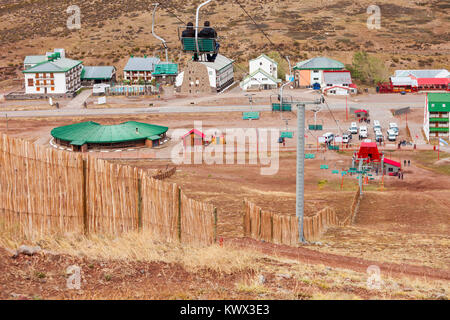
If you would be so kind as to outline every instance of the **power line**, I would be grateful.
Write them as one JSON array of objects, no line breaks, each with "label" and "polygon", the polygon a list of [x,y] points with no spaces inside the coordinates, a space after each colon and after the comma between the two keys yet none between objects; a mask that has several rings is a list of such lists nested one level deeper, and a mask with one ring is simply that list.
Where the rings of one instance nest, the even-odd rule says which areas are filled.
[{"label": "power line", "polygon": [[263,29],[260,28],[260,27],[253,18],[246,10],[241,3],[237,0],[234,1],[239,5],[246,15],[250,18],[257,28],[271,44],[280,55],[281,57],[285,56],[277,49],[277,47],[272,41],[269,36],[265,33]]},{"label": "power line", "polygon": [[179,18],[176,14],[167,7],[166,4],[164,4],[160,3],[160,7],[161,5],[165,10],[171,14],[185,26],[187,25],[183,20]]}]

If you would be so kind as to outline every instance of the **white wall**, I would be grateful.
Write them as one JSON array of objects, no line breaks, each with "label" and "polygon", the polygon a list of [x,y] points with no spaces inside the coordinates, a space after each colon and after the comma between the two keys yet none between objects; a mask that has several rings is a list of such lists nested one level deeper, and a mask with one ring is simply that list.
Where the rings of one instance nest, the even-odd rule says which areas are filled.
[{"label": "white wall", "polygon": [[[210,78],[211,87],[215,87],[218,88],[220,87],[229,81],[234,78],[234,71],[233,66],[231,63],[230,65],[219,71],[217,71],[213,70],[217,73],[216,74],[214,78],[214,86]],[[208,71],[209,73],[209,69],[208,67]]]},{"label": "white wall", "polygon": [[250,80],[246,80],[240,83],[242,84],[240,85],[243,90],[247,90],[249,87],[253,86],[268,85],[277,86],[277,84],[261,72],[259,72],[253,76]]},{"label": "white wall", "polygon": [[[311,70],[311,78],[310,82],[312,86],[315,83],[319,83],[322,87],[323,77],[323,71],[321,70]],[[317,79],[319,80],[316,80]]]},{"label": "white wall", "polygon": [[428,106],[428,95],[426,95],[425,103],[424,114],[424,126],[423,126],[426,137],[429,142],[429,120],[430,116]]},{"label": "white wall", "polygon": [[176,78],[175,85],[176,87],[180,87],[182,85],[184,76],[184,71],[182,72],[180,72]]},{"label": "white wall", "polygon": [[277,65],[273,63],[269,60],[262,56],[262,57],[257,58],[254,60],[250,61],[249,66],[249,72],[250,74],[254,72],[258,69],[261,69],[270,74],[275,78],[279,77],[278,76]]},{"label": "white wall", "polygon": [[[25,73],[25,94],[45,94],[45,88],[47,88],[47,94],[64,94],[67,92],[66,83],[66,77],[65,73],[54,73],[54,78],[52,79],[50,78],[48,73],[45,74],[45,78],[42,78],[42,73],[37,74],[33,73]],[[33,79],[33,86],[28,86],[28,79]],[[51,81],[52,80],[54,81],[54,85],[50,85]],[[38,79],[40,83],[38,86],[36,83]],[[40,91],[37,91],[37,87],[40,87]],[[44,85],[44,79],[47,82]],[[52,87],[54,87],[54,91],[51,90]],[[78,86],[76,89],[80,87]]]}]

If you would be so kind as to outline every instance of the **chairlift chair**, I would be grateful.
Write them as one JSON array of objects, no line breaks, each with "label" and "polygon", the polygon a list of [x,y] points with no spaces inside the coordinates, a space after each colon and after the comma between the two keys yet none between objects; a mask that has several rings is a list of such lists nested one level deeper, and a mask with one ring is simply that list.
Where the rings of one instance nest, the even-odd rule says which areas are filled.
[{"label": "chairlift chair", "polygon": [[218,50],[216,49],[216,45],[218,41],[218,38],[198,38],[199,29],[204,27],[199,27],[199,12],[202,7],[213,0],[208,0],[204,2],[197,7],[196,16],[196,23],[194,27],[195,33],[195,37],[182,37],[182,31],[188,27],[186,26],[182,27],[178,27],[178,37],[182,44],[182,51],[188,53],[197,54],[199,58],[199,61],[207,61],[206,56],[208,54],[217,54]]}]

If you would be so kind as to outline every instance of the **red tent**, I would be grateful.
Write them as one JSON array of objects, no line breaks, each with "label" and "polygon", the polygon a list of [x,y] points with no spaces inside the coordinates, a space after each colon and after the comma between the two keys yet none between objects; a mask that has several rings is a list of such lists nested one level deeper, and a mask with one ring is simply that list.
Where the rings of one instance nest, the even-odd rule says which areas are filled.
[{"label": "red tent", "polygon": [[362,158],[364,159],[369,158],[371,162],[381,162],[381,158],[382,156],[378,149],[377,144],[374,142],[362,142],[360,148],[357,154],[357,157],[361,159]]},{"label": "red tent", "polygon": [[361,109],[360,110],[356,110],[355,113],[366,113],[367,114],[368,113],[367,110]]}]

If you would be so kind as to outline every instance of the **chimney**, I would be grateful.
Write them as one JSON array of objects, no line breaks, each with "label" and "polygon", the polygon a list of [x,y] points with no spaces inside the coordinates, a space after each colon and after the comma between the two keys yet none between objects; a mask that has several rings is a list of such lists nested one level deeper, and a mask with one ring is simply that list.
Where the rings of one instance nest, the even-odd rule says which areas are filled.
[{"label": "chimney", "polygon": [[136,134],[139,134],[139,130],[140,129],[136,128]]}]

